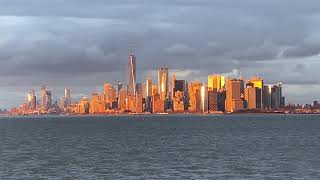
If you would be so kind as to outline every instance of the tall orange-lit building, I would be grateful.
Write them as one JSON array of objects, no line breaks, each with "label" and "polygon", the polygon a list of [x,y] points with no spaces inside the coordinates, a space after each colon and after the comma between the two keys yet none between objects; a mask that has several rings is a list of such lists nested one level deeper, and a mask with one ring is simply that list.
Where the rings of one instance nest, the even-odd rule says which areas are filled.
[{"label": "tall orange-lit building", "polygon": [[164,103],[165,101],[161,99],[160,95],[158,94],[160,93],[156,93],[155,95],[154,93],[152,100],[153,104],[152,111],[153,109],[153,113],[161,113],[165,112]]},{"label": "tall orange-lit building", "polygon": [[116,101],[116,97],[117,95],[116,90],[113,86],[113,85],[109,83],[105,83],[104,85],[104,89],[105,101],[109,102],[113,102]]},{"label": "tall orange-lit building", "polygon": [[225,107],[227,112],[237,112],[235,111],[243,110],[243,100],[241,99],[240,80],[233,79],[231,80],[227,80],[226,87],[226,94]]},{"label": "tall orange-lit building", "polygon": [[137,94],[135,98],[135,111],[133,112],[138,113],[142,113],[143,111],[143,101],[142,94]]},{"label": "tall orange-lit building", "polygon": [[119,91],[118,100],[118,109],[123,110],[121,111],[126,111],[127,109],[127,93],[125,88],[121,88]]},{"label": "tall orange-lit building", "polygon": [[158,71],[158,91],[160,95],[160,97],[163,101],[164,100],[168,97],[169,88],[168,90],[169,87],[168,70],[167,66],[166,68],[160,67]]},{"label": "tall orange-lit building", "polygon": [[251,86],[246,85],[248,86],[245,89],[245,100],[246,108],[249,109],[257,109],[257,92],[258,88],[255,88]]},{"label": "tall orange-lit building", "polygon": [[90,111],[89,109],[90,114],[97,114],[104,113],[105,111],[104,95],[103,94],[93,93],[92,93],[90,101]]},{"label": "tall orange-lit building", "polygon": [[259,109],[263,108],[263,91],[264,83],[262,78],[255,76],[254,75],[251,79],[246,81],[246,84],[253,87],[253,88],[257,89],[256,92],[257,93],[256,96],[256,108]]},{"label": "tall orange-lit building", "polygon": [[88,114],[89,112],[90,107],[89,103],[87,99],[87,97],[83,97],[80,101],[80,102],[75,105],[74,113],[75,112],[77,114]]},{"label": "tall orange-lit building", "polygon": [[185,107],[184,104],[184,92],[180,91],[176,91],[178,92],[174,92],[173,103],[173,111],[178,112],[183,112]]},{"label": "tall orange-lit building", "polygon": [[208,112],[208,89],[207,85],[202,85],[201,88],[201,105],[200,107],[202,108],[200,108],[202,112]]},{"label": "tall orange-lit building", "polygon": [[197,112],[201,111],[201,92],[202,82],[200,81],[196,81],[189,83],[188,87],[189,95],[189,106],[188,110],[191,112]]}]

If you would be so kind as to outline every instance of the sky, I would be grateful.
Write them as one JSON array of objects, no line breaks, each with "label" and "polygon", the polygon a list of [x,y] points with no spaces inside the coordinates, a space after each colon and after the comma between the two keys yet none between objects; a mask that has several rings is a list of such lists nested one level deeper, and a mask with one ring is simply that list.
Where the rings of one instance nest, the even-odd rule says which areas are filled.
[{"label": "sky", "polygon": [[266,84],[276,83],[280,81],[284,83],[284,93],[287,102],[298,103],[310,103],[314,100],[318,100],[320,92],[319,72],[320,66],[320,19],[320,0],[240,0],[161,0],[155,1],[130,0],[0,0],[0,108],[8,108],[19,105],[26,100],[26,93],[34,88],[38,93],[41,85],[46,85],[52,92],[55,99],[63,95],[63,88],[71,88],[74,99],[101,91],[103,83],[110,82],[115,84],[119,81],[126,81],[127,58],[131,42],[137,59],[137,78],[141,83],[148,76],[152,76],[156,82],[156,69],[162,66],[168,66],[171,74],[176,73],[178,79],[206,81],[208,74],[217,73],[236,77],[240,74],[246,78],[256,75],[262,76]]}]

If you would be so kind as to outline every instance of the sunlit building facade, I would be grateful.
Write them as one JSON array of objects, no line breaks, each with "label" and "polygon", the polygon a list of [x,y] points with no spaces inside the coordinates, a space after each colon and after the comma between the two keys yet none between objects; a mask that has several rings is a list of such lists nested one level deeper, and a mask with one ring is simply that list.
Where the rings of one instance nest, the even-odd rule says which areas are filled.
[{"label": "sunlit building facade", "polygon": [[208,78],[208,87],[209,91],[211,88],[211,90],[216,89],[216,91],[220,91],[221,89],[225,89],[225,77],[221,75],[217,74],[212,74],[214,75],[209,75]]},{"label": "sunlit building facade", "polygon": [[159,67],[158,74],[158,89],[160,96],[161,99],[164,100],[168,97],[168,89],[169,91],[168,87],[169,85],[168,82],[169,84],[168,77],[168,70],[167,66],[166,68],[161,67],[160,69]]},{"label": "sunlit building facade", "polygon": [[77,114],[88,114],[89,112],[90,107],[89,102],[87,98],[88,97],[83,97],[80,101],[80,102],[75,105],[75,110],[73,111]]},{"label": "sunlit building facade", "polygon": [[225,106],[225,110],[228,112],[236,112],[242,110],[243,110],[243,100],[241,99],[240,84],[240,80],[234,79],[230,80],[227,80],[226,87],[226,95]]},{"label": "sunlit building facade", "polygon": [[154,93],[152,101],[153,103],[153,107],[152,109],[153,113],[161,113],[165,112],[165,107],[164,109],[165,104],[164,103],[165,101],[161,99],[160,95],[159,94],[159,93],[155,94]]},{"label": "sunlit building facade", "polygon": [[208,86],[206,85],[202,85],[201,88],[201,111],[204,112],[208,112]]},{"label": "sunlit building facade", "polygon": [[125,88],[121,88],[119,92],[118,99],[118,108],[123,111],[126,111],[127,109],[127,93]]},{"label": "sunlit building facade", "polygon": [[105,111],[104,95],[103,94],[93,93],[92,93],[90,101],[90,106],[89,110],[90,114],[100,114],[105,112]]},{"label": "sunlit building facade", "polygon": [[188,87],[189,95],[189,106],[188,110],[191,112],[200,112],[201,110],[201,92],[202,82],[200,81],[197,81],[189,83]]},{"label": "sunlit building facade", "polygon": [[247,86],[249,83],[251,87],[252,85],[252,87],[257,89],[256,102],[257,102],[256,107],[256,109],[260,109],[263,108],[263,91],[264,83],[262,78],[255,76],[251,78],[252,79],[246,81]]}]

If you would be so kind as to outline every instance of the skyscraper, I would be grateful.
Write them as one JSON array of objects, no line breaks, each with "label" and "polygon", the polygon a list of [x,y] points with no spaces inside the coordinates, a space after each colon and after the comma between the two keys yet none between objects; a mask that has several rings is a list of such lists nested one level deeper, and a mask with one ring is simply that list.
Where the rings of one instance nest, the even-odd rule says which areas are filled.
[{"label": "skyscraper", "polygon": [[143,93],[143,84],[141,83],[136,83],[136,94],[134,95],[139,95],[137,94],[142,95]]},{"label": "skyscraper", "polygon": [[175,80],[174,83],[173,92],[178,92],[179,91],[184,92],[185,91],[185,87],[186,83],[185,80]]},{"label": "skyscraper", "polygon": [[119,92],[123,86],[121,81],[119,81],[117,87],[117,92],[119,95]]},{"label": "skyscraper", "polygon": [[160,67],[158,71],[158,91],[160,95],[160,97],[163,101],[164,100],[168,97],[168,68],[166,67],[167,68]]},{"label": "skyscraper", "polygon": [[80,101],[80,102],[75,105],[74,113],[75,112],[77,114],[87,114],[89,113],[90,105],[88,100],[87,97],[83,97]]},{"label": "skyscraper", "polygon": [[152,80],[149,76],[146,80],[146,97],[151,97],[152,95],[152,87],[153,83],[152,85]]},{"label": "skyscraper", "polygon": [[71,90],[69,89],[65,89],[65,96],[64,94],[65,101],[65,105],[66,107],[70,107],[72,102],[71,97]]},{"label": "skyscraper", "polygon": [[189,83],[188,87],[189,95],[189,106],[188,110],[192,112],[197,112],[201,111],[201,92],[202,82],[200,81],[197,81]]},{"label": "skyscraper", "polygon": [[282,83],[278,83],[278,84],[272,86],[271,91],[271,107],[276,109],[277,108],[284,107],[285,105],[285,99],[282,95]]},{"label": "skyscraper", "polygon": [[114,87],[109,83],[105,83],[104,86],[104,98],[106,106],[106,109],[113,108],[113,103],[117,101],[116,98],[116,91]]},{"label": "skyscraper", "polygon": [[207,85],[202,85],[201,90],[201,111],[204,112],[208,112],[208,89]]},{"label": "skyscraper", "polygon": [[153,90],[152,78],[148,77],[146,80],[145,87],[145,110],[148,112],[152,112],[152,100],[153,92],[152,88]]},{"label": "skyscraper", "polygon": [[125,89],[126,88],[121,88],[119,92],[118,99],[118,108],[123,111],[125,111],[127,108],[127,93]]},{"label": "skyscraper", "polygon": [[103,94],[93,93],[92,92],[91,98],[89,104],[90,102],[90,107],[89,112],[92,114],[104,113],[105,111],[104,96]]},{"label": "skyscraper", "polygon": [[263,102],[264,108],[271,108],[271,102],[272,86],[270,85],[266,86],[263,86]]},{"label": "skyscraper", "polygon": [[256,97],[257,105],[256,103],[256,108],[258,109],[263,108],[263,95],[262,95],[264,83],[262,78],[255,76],[251,78],[252,79],[246,81],[246,84],[251,84],[249,83],[253,84],[251,85],[252,87],[257,89],[257,93],[258,93]]},{"label": "skyscraper", "polygon": [[185,110],[185,94],[186,84],[185,80],[177,80],[175,74],[172,79],[172,102],[173,110],[175,111],[179,111],[181,112]]},{"label": "skyscraper", "polygon": [[40,105],[44,108],[47,106],[47,102],[46,91],[46,86],[42,86],[40,90],[41,101]]},{"label": "skyscraper", "polygon": [[257,109],[257,94],[258,94],[257,92],[258,88],[255,88],[251,86],[247,85],[247,87],[245,89],[245,107],[248,109]]},{"label": "skyscraper", "polygon": [[208,110],[212,112],[218,111],[218,91],[217,93],[216,89],[208,89]]},{"label": "skyscraper", "polygon": [[41,106],[43,110],[47,110],[50,109],[52,104],[51,91],[47,91],[45,86],[42,86],[40,91],[41,99]]},{"label": "skyscraper", "polygon": [[240,80],[232,79],[234,80],[227,80],[226,87],[226,94],[225,107],[227,112],[233,112],[238,111],[243,109],[243,102],[241,98]]},{"label": "skyscraper", "polygon": [[36,108],[36,101],[35,90],[31,90],[28,94],[28,106],[30,110],[35,110]]},{"label": "skyscraper", "polygon": [[136,59],[135,55],[134,55],[132,50],[131,50],[128,57],[128,88],[127,93],[132,96],[136,95]]},{"label": "skyscraper", "polygon": [[152,101],[153,105],[152,110],[153,113],[161,113],[165,112],[164,105],[164,100],[161,99],[159,93],[157,93],[153,95]]}]

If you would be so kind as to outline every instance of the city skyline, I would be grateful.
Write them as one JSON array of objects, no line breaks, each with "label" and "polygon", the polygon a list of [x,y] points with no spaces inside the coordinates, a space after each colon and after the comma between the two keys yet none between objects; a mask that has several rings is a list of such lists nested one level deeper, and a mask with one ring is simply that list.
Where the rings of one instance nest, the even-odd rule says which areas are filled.
[{"label": "city skyline", "polygon": [[[215,114],[228,113],[245,113],[250,112],[263,113],[284,113],[293,112],[292,108],[297,112],[300,108],[299,104],[297,107],[293,104],[286,105],[283,93],[283,86],[282,82],[271,85],[266,85],[261,77],[254,76],[247,80],[240,76],[226,76],[214,73],[208,75],[207,83],[197,80],[193,80],[189,82],[184,79],[179,79],[175,73],[170,74],[169,67],[159,67],[157,75],[157,82],[153,84],[152,76],[145,77],[145,82],[137,82],[136,77],[140,75],[136,73],[136,57],[131,46],[128,54],[127,75],[127,80],[125,84],[119,80],[115,89],[112,83],[107,82],[103,84],[103,91],[94,91],[89,95],[84,96],[79,100],[72,100],[71,89],[65,89],[64,94],[59,101],[52,99],[52,91],[48,90],[45,85],[40,88],[40,96],[36,96],[35,90],[28,91],[27,100],[17,107],[10,108],[10,115],[30,115],[53,114],[124,114],[131,113],[135,114],[158,113],[211,113]],[[318,103],[313,103],[316,108]]]},{"label": "city skyline", "polygon": [[133,42],[138,60],[136,72],[142,77],[137,77],[137,82],[142,82],[147,75],[153,75],[154,81],[159,67],[169,66],[170,71],[176,74],[180,79],[191,80],[197,79],[205,82],[208,74],[216,73],[228,75],[236,74],[240,71],[246,79],[256,75],[262,77],[267,84],[274,84],[281,80],[284,84],[284,91],[288,102],[304,104],[319,99],[320,83],[317,77],[317,70],[320,66],[318,55],[320,51],[318,13],[316,7],[320,6],[320,2],[312,0],[307,3],[297,2],[288,9],[289,0],[278,1],[274,0],[256,2],[251,0],[236,2],[228,0],[224,1],[206,0],[199,2],[183,2],[178,0],[158,2],[128,1],[115,2],[85,1],[72,1],[64,2],[63,7],[60,1],[52,1],[47,3],[37,0],[32,0],[26,5],[14,0],[5,0],[0,2],[0,64],[0,108],[9,108],[18,104],[23,97],[32,89],[38,90],[42,85],[47,85],[53,93],[53,99],[59,99],[66,87],[71,89],[75,98],[80,99],[83,95],[87,95],[94,91],[100,91],[102,83],[109,82],[116,86],[118,80],[125,82],[127,77],[126,71],[128,44]]},{"label": "city skyline", "polygon": [[[124,69],[127,71],[127,79],[119,81],[120,80],[115,80],[105,81],[101,84],[92,89],[87,93],[83,92],[79,94],[81,95],[73,94],[73,99],[74,103],[80,102],[83,97],[89,98],[92,93],[97,93],[97,95],[102,92],[106,92],[106,85],[112,88],[117,87],[118,89],[114,92],[118,93],[122,86],[124,85],[127,95],[136,95],[138,85],[142,85],[149,80],[154,81],[153,85],[162,91],[159,95],[160,95],[160,99],[164,99],[170,96],[171,90],[173,90],[170,83],[172,76],[177,77],[181,71],[169,70],[169,65],[161,66],[153,71],[152,73],[139,75],[137,77],[136,66],[136,56],[133,52],[133,48],[130,47],[128,55],[128,61],[127,68]],[[232,73],[222,73],[220,74],[215,72],[207,75],[204,80],[194,77],[183,76],[178,78],[186,83],[189,81],[190,83],[201,82],[201,93],[203,89],[202,85],[206,85],[207,91],[211,88],[219,88],[226,87],[227,80],[239,79],[245,79],[244,83],[246,82],[250,82],[249,78],[258,78],[259,81],[261,77],[255,76],[248,78],[244,78],[241,73],[239,69],[234,69]],[[50,94],[50,104],[57,102],[59,104],[62,98],[67,97],[67,94],[69,94],[68,104],[70,105],[70,93],[71,89],[67,88],[63,88],[64,96],[60,96],[61,92],[56,93],[53,95],[51,95],[52,92],[51,89],[55,87],[50,87],[50,91],[47,91],[47,85],[42,85],[38,92],[36,88],[32,88],[25,97],[29,102],[30,94],[40,97],[37,102],[39,101],[39,105],[42,105],[45,98],[45,94],[48,93]],[[214,85],[208,80],[218,76],[220,82],[218,85]],[[277,83],[265,83],[270,87],[281,82],[283,88],[282,81],[277,81]],[[21,98],[20,101],[15,105],[2,108],[3,109],[9,109],[16,106],[21,102]],[[288,101],[285,102],[292,104],[299,104],[299,103]],[[264,85],[260,83],[258,87],[260,88]],[[137,79],[142,79],[142,81],[135,80]],[[130,86],[131,82],[134,86]],[[180,79],[184,77],[187,79]],[[311,103],[310,101],[305,104]],[[131,87],[133,89],[130,91]],[[284,90],[282,87],[282,92]],[[259,102],[262,103],[262,100]]]}]

